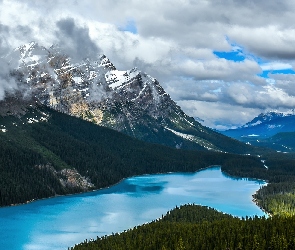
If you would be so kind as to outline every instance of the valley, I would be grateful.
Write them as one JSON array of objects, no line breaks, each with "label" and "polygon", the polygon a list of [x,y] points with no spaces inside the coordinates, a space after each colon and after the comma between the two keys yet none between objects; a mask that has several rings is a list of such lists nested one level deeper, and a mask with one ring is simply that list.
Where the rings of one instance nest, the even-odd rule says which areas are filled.
[{"label": "valley", "polygon": [[[257,171],[262,177],[267,177],[267,172],[259,158],[255,156],[241,155],[208,151],[182,150],[144,142],[123,134],[65,114],[41,106],[28,109],[23,117],[6,116],[1,118],[1,125],[5,128],[5,132],[0,132],[1,142],[1,157],[2,161],[1,170],[1,206],[15,204],[52,196],[78,192],[106,187],[118,182],[122,179],[134,175],[182,171],[195,171],[213,165],[221,165],[225,168],[249,166],[249,170],[244,173],[239,173],[244,177],[255,177]],[[67,173],[75,171],[76,175],[67,175]]]},{"label": "valley", "polygon": [[145,1],[84,0],[80,1],[0,0],[0,250],[192,250],[295,250],[295,1],[212,1],[171,0],[167,2],[155,0]]},{"label": "valley", "polygon": [[[253,216],[261,216],[265,213],[259,209],[252,200],[252,196],[260,186],[265,185],[262,181],[244,179],[238,181],[222,173],[220,167],[214,167],[196,172],[182,172],[162,174],[134,176],[123,180],[117,184],[107,188],[85,193],[58,197],[36,201],[25,205],[0,208],[0,244],[2,248],[13,250],[26,249],[59,250],[66,249],[87,239],[94,239],[115,233],[120,233],[142,224],[147,223],[159,218],[168,211],[181,204],[194,203],[213,207],[219,211],[226,212],[238,217]],[[10,232],[17,232],[16,235]]]},{"label": "valley", "polygon": [[[87,59],[77,63],[72,63],[71,58],[67,56],[56,47],[45,48],[35,43],[30,43],[13,51],[9,56],[17,58],[18,66],[10,74],[18,86],[18,90],[7,94],[0,102],[0,172],[0,206],[9,206],[27,203],[46,198],[87,192],[109,187],[131,176],[175,172],[193,172],[213,166],[221,166],[222,172],[236,179],[249,178],[264,180],[269,184],[260,188],[253,197],[258,206],[272,216],[293,218],[295,211],[295,167],[295,157],[293,149],[292,128],[294,121],[292,115],[284,116],[271,114],[271,119],[264,119],[264,122],[255,121],[240,129],[220,133],[202,125],[193,118],[188,116],[171,98],[156,79],[137,69],[118,71],[106,56],[102,55],[95,61]],[[288,154],[279,153],[278,146],[286,148]],[[257,219],[256,224],[264,223],[264,219]],[[284,121],[284,127],[277,124]],[[256,134],[262,137],[257,140]],[[291,240],[285,244],[293,244]]]}]

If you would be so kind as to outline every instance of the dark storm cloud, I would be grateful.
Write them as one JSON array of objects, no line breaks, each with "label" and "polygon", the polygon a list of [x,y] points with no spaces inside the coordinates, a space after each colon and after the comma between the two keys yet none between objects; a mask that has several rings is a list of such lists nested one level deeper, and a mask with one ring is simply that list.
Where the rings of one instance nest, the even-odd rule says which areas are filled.
[{"label": "dark storm cloud", "polygon": [[15,37],[18,39],[27,40],[28,37],[32,37],[33,36],[32,31],[32,30],[29,26],[17,25],[15,29],[14,28]]},{"label": "dark storm cloud", "polygon": [[89,29],[86,27],[80,27],[76,25],[75,20],[71,18],[66,18],[68,19],[63,19],[57,22],[57,26],[58,30],[56,33],[58,40],[57,44],[62,50],[64,52],[68,55],[75,60],[81,60],[87,58],[96,58],[102,52],[95,43],[91,39],[89,35]]},{"label": "dark storm cloud", "polygon": [[8,45],[7,37],[9,36],[9,27],[0,23],[0,57],[1,57],[7,53]]},{"label": "dark storm cloud", "polygon": [[10,73],[11,67],[5,57],[10,50],[8,43],[7,38],[9,34],[9,27],[8,27],[4,25],[0,24],[0,100],[2,100],[7,92],[11,92],[16,88],[16,84],[12,78],[10,77]]}]

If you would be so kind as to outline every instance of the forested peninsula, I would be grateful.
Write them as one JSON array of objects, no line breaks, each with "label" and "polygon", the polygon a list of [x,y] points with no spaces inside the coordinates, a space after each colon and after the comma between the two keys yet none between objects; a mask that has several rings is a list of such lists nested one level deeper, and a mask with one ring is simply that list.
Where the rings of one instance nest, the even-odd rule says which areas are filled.
[{"label": "forested peninsula", "polygon": [[272,250],[295,249],[295,217],[285,217],[275,216],[267,218],[263,217],[262,218],[254,217],[239,218],[224,214],[208,207],[193,205],[183,205],[185,206],[177,207],[158,220],[152,222],[120,233],[113,234],[109,236],[99,237],[96,240],[86,241],[71,248],[71,250],[117,250],[121,249],[136,250],[140,249],[149,250],[153,250],[157,249],[164,250],[182,250],[186,249],[195,250],[206,250],[210,249],[221,250],[227,249],[228,250],[247,250],[270,249]]}]

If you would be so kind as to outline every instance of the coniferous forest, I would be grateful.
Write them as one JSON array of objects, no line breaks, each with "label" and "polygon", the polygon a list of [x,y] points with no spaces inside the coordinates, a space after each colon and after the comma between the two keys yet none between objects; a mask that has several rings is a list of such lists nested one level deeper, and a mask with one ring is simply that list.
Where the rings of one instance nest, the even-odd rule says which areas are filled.
[{"label": "coniferous forest", "polygon": [[[245,155],[206,151],[192,151],[172,148],[143,142],[112,130],[95,125],[89,122],[42,107],[30,110],[24,117],[0,117],[0,123],[8,131],[0,132],[0,155],[1,159],[0,168],[0,206],[22,203],[52,196],[80,192],[109,186],[118,182],[124,178],[135,175],[169,172],[193,172],[212,165],[218,165],[222,166],[222,171],[237,178],[257,178],[267,180],[269,184],[261,188],[254,197],[258,205],[273,216],[267,219],[263,218],[234,218],[211,209],[190,205],[174,209],[161,219],[122,233],[100,238],[93,242],[85,242],[74,249],[294,249],[295,175],[295,154],[282,154],[264,149],[255,148],[252,155]],[[59,172],[64,169],[75,169],[82,176],[88,178],[93,185],[86,189],[79,186],[63,185],[60,180],[62,176]],[[24,122],[33,118],[37,120],[41,113],[46,113],[49,119],[45,122]]]},{"label": "coniferous forest", "polygon": [[157,249],[176,250],[192,250],[196,249],[205,250],[223,250],[227,249],[237,250],[241,249],[246,250],[270,249],[272,250],[295,249],[295,217],[280,217],[276,216],[267,218],[247,217],[241,219],[227,215],[210,208],[194,205],[184,205],[169,212],[160,219],[144,225],[122,232],[103,237],[97,238],[95,241],[85,242],[75,246],[70,250],[97,250],[101,249],[106,250],[114,250],[121,249],[136,250],[140,249],[151,250]]},{"label": "coniferous forest", "polygon": [[98,126],[89,122],[44,108],[43,113],[47,112],[50,116],[47,122],[27,123],[23,121],[39,115],[38,111],[33,110],[20,120],[11,116],[2,118],[0,122],[8,131],[0,134],[1,143],[0,148],[1,165],[0,200],[1,206],[25,202],[46,197],[84,191],[82,188],[62,185],[60,181],[59,171],[63,169],[75,169],[83,176],[89,178],[94,185],[91,189],[96,189],[109,186],[118,182],[124,178],[135,175],[169,172],[193,172],[212,165],[230,166],[233,161],[236,166],[240,162],[246,165],[250,165],[253,172],[264,168],[257,157],[231,154],[226,154],[207,151],[191,151],[171,148],[154,144],[146,143],[109,129]]}]

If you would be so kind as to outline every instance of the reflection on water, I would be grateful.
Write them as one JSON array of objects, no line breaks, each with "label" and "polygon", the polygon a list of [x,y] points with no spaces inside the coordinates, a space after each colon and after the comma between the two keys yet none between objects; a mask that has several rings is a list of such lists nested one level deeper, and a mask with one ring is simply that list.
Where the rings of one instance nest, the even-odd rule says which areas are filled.
[{"label": "reflection on water", "polygon": [[175,206],[188,203],[195,203],[210,206],[224,212],[238,216],[265,215],[252,201],[252,196],[264,182],[255,180],[233,179],[221,173],[220,168],[211,168],[195,173],[178,173],[150,175],[129,178],[114,186],[98,191],[82,194],[60,197],[38,201],[30,204],[13,207],[0,208],[0,244],[3,249],[19,250],[50,249],[65,249],[88,238],[93,238],[121,231],[153,220],[160,217]]}]

